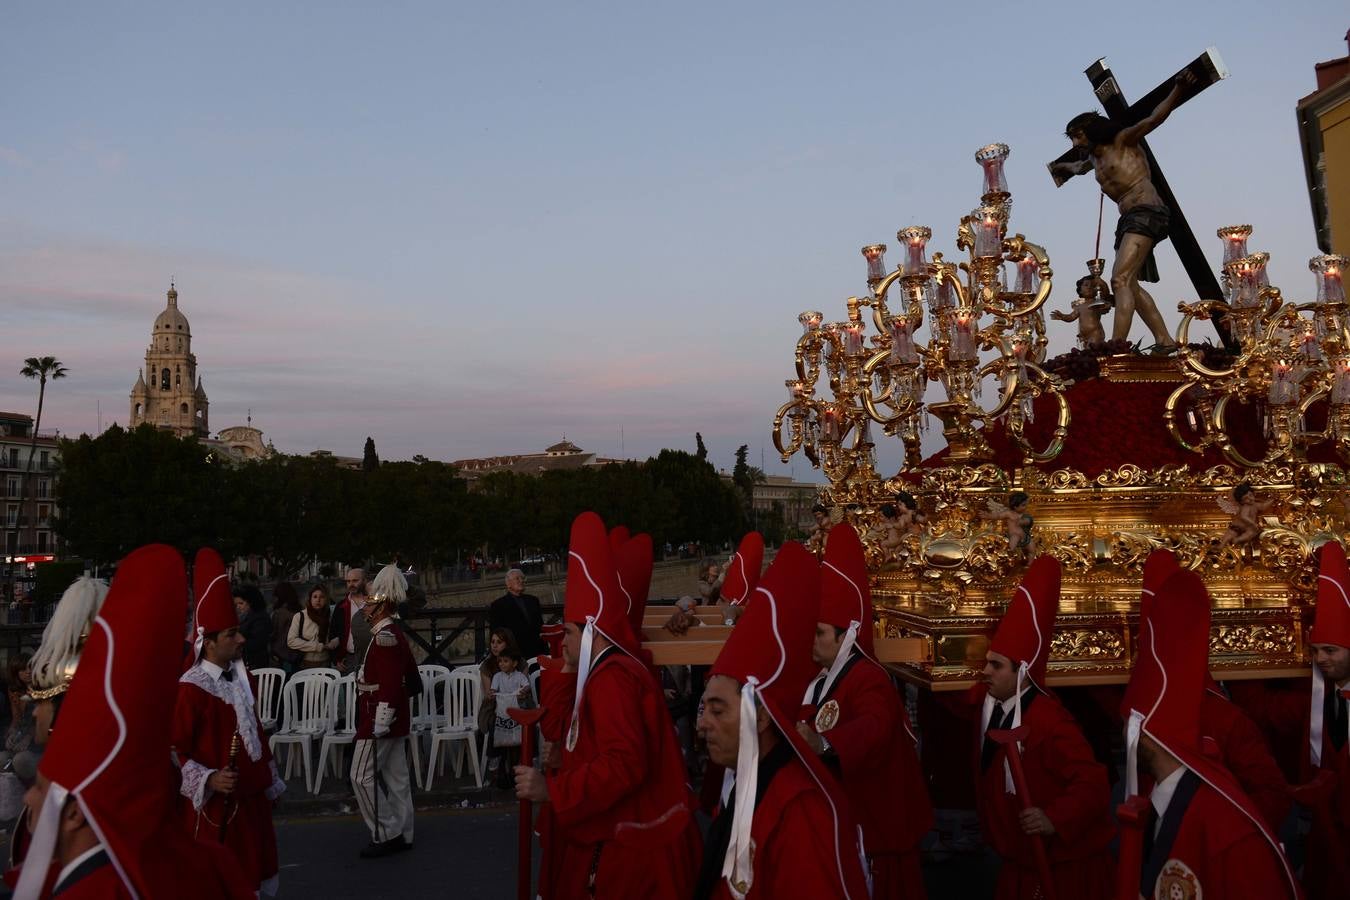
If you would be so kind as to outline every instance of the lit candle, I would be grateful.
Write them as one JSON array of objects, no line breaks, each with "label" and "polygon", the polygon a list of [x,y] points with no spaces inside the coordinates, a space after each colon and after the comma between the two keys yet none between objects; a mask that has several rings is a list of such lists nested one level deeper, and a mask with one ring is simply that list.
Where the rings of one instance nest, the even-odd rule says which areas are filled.
[{"label": "lit candle", "polygon": [[917,351],[914,344],[912,331],[913,327],[907,316],[894,316],[891,322],[891,359],[892,363],[912,364],[917,362]]},{"label": "lit candle", "polygon": [[1294,380],[1292,366],[1287,360],[1281,359],[1272,365],[1271,382],[1268,395],[1269,402],[1274,405],[1289,405],[1296,399],[1297,386]]},{"label": "lit candle", "polygon": [[1030,252],[1026,252],[1018,262],[1016,291],[1023,293],[1034,293],[1036,287],[1038,264],[1035,258]]},{"label": "lit candle", "polygon": [[798,315],[799,322],[803,328],[804,334],[810,334],[818,330],[823,319],[823,314],[817,311],[805,311]]},{"label": "lit candle", "polygon": [[953,323],[952,357],[958,360],[971,360],[976,358],[975,336],[976,332],[976,320],[972,312],[963,309],[954,316]]},{"label": "lit candle", "polygon": [[1004,163],[1010,151],[1008,145],[1000,143],[994,143],[981,148],[975,153],[975,159],[981,166],[983,170],[983,194],[987,196],[994,194],[1008,195],[1009,191],[1004,172]]},{"label": "lit candle", "polygon": [[1218,229],[1217,236],[1222,239],[1224,253],[1223,262],[1225,266],[1242,258],[1248,254],[1247,243],[1253,231],[1252,225],[1229,225]]},{"label": "lit candle", "polygon": [[863,350],[863,330],[861,325],[856,323],[850,323],[842,329],[842,335],[846,356],[860,356]]},{"label": "lit candle", "polygon": [[1331,402],[1336,405],[1342,405],[1350,403],[1350,359],[1342,358],[1337,361],[1331,396]]},{"label": "lit candle", "polygon": [[839,420],[838,415],[834,409],[829,408],[824,411],[824,422],[823,429],[825,441],[836,442],[839,440]]},{"label": "lit candle", "polygon": [[887,248],[883,243],[864,246],[861,251],[867,261],[867,277],[869,283],[880,281],[885,277],[886,273],[885,255]]},{"label": "lit candle", "polygon": [[1345,256],[1333,254],[1314,256],[1309,262],[1309,269],[1315,274],[1317,281],[1317,303],[1345,303],[1346,299],[1343,281],[1343,273],[1350,259]]},{"label": "lit candle", "polygon": [[926,245],[931,238],[932,233],[930,228],[923,226],[912,226],[897,231],[897,239],[903,243],[906,253],[904,268],[905,274],[910,276],[923,274],[927,273],[928,266],[925,253]]},{"label": "lit candle", "polygon": [[975,236],[975,245],[974,250],[975,256],[984,258],[997,257],[1001,251],[1001,227],[998,215],[998,210],[992,207],[984,206],[973,211],[971,220]]},{"label": "lit candle", "polygon": [[802,381],[797,379],[794,379],[784,382],[789,390],[790,402],[796,402],[802,399],[804,392],[804,385]]},{"label": "lit candle", "polygon": [[1311,322],[1304,322],[1302,333],[1299,336],[1299,352],[1304,359],[1312,361],[1320,360],[1322,356],[1319,345],[1315,324]]}]

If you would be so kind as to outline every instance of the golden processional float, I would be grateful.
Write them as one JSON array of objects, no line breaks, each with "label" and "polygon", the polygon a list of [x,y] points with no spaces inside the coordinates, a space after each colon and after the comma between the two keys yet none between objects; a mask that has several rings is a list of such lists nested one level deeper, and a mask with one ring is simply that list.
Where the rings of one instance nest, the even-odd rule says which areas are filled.
[{"label": "golden processional float", "polygon": [[[1248,252],[1249,225],[1222,227],[1224,299],[1181,304],[1175,356],[1071,352],[1048,361],[1044,309],[1054,277],[1046,249],[1010,230],[1011,198],[1003,172],[1008,147],[993,143],[974,155],[984,172],[982,203],[956,229],[957,263],[929,251],[931,229],[911,226],[897,233],[904,261],[888,271],[885,244],[864,246],[868,291],[846,299],[843,320],[830,322],[818,311],[803,312],[788,400],[774,416],[773,439],[785,462],[800,451],[829,480],[820,497],[834,521],[850,521],[864,538],[878,611],[877,636],[906,677],[940,690],[967,686],[982,668],[987,644],[1031,555],[1050,552],[1063,563],[1063,589],[1050,658],[1050,681],[1062,685],[1124,683],[1135,651],[1142,566],[1153,548],[1171,548],[1183,566],[1201,573],[1212,596],[1211,669],[1225,679],[1305,674],[1305,625],[1315,593],[1314,549],[1347,533],[1346,463],[1350,461],[1350,342],[1343,285],[1344,256],[1317,256],[1310,263],[1318,291],[1311,302],[1290,302],[1266,278],[1267,254]],[[1195,319],[1223,319],[1234,349],[1188,343]],[[890,477],[877,472],[874,439],[902,441],[905,463]],[[946,447],[925,460],[919,448],[931,417],[941,428]]]}]

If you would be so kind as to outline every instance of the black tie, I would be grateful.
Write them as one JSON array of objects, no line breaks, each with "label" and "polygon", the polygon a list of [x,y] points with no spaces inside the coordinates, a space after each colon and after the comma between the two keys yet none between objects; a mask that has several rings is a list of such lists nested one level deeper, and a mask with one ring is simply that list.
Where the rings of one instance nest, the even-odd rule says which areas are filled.
[{"label": "black tie", "polygon": [[988,735],[988,731],[996,729],[1011,729],[1015,706],[1002,713],[1002,704],[996,704],[991,714],[989,723],[981,750],[981,772],[986,771],[992,763],[999,745]]},{"label": "black tie", "polygon": [[1333,687],[1328,693],[1325,712],[1325,717],[1328,736],[1334,749],[1338,751],[1344,747],[1346,741],[1347,729],[1347,701],[1345,695]]},{"label": "black tie", "polygon": [[232,666],[229,667],[223,668],[221,674],[221,678],[226,681],[234,681],[234,672]]}]

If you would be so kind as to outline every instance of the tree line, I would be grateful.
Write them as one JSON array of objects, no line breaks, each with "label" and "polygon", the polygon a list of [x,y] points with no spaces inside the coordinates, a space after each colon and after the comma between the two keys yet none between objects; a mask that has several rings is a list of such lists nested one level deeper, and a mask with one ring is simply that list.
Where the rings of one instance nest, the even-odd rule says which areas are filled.
[{"label": "tree line", "polygon": [[291,576],[312,561],[354,563],[398,559],[421,570],[451,565],[473,553],[516,559],[521,552],[565,552],[571,521],[581,511],[592,508],[607,521],[650,533],[657,547],[695,541],[710,549],[737,540],[750,524],[744,473],[736,485],[726,482],[702,455],[668,449],[645,461],[525,474],[498,471],[467,482],[448,464],[417,457],[412,461],[380,461],[370,440],[361,469],[345,468],[331,458],[279,454],[257,461],[233,462],[200,442],[145,425],[129,430],[114,426],[98,436],[61,440],[54,527],[69,555],[108,565],[144,543],[163,542],[190,554],[201,546],[215,546],[229,557],[259,556],[280,576]]}]

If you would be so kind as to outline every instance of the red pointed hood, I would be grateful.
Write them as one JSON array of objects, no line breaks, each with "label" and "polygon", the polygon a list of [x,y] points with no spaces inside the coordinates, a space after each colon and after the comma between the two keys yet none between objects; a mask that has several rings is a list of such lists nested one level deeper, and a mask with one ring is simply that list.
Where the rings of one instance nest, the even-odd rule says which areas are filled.
[{"label": "red pointed hood", "polygon": [[210,634],[238,625],[238,615],[233,602],[229,577],[224,563],[219,553],[213,549],[203,548],[196,553],[193,569],[194,622],[198,633]]},{"label": "red pointed hood", "polygon": [[591,667],[595,635],[600,634],[625,653],[641,661],[638,642],[630,630],[628,618],[629,603],[620,588],[604,523],[596,513],[588,511],[578,515],[572,524],[564,606],[564,621],[582,627],[574,705],[565,745],[569,751],[574,749],[578,733],[580,712]]},{"label": "red pointed hood", "polygon": [[[1280,858],[1293,896],[1298,896],[1297,884],[1278,841],[1270,831],[1262,815],[1226,768],[1203,751],[1199,723],[1199,715],[1207,674],[1210,622],[1210,598],[1200,577],[1191,571],[1176,571],[1156,589],[1147,644],[1141,647],[1132,678],[1142,678],[1131,726],[1127,726],[1127,744],[1131,741],[1134,725],[1214,789],[1240,814],[1255,826]],[[1137,762],[1134,747],[1127,746],[1127,796],[1137,793]]]},{"label": "red pointed hood", "polygon": [[[1137,646],[1141,648],[1147,646],[1148,637],[1156,592],[1165,580],[1180,569],[1176,556],[1170,550],[1160,549],[1152,552],[1145,563],[1139,605],[1139,622]],[[1147,676],[1140,672],[1136,663],[1122,699],[1120,709],[1122,717],[1128,718],[1130,711],[1137,706],[1137,695],[1142,692],[1147,693],[1153,689],[1144,683]]]},{"label": "red pointed hood", "polygon": [[52,783],[34,829],[28,857],[23,867],[18,896],[41,887],[55,847],[57,818],[67,797],[76,798],[125,886],[140,897],[172,896],[176,889],[166,872],[164,831],[178,832],[174,818],[175,790],[169,762],[171,723],[176,698],[182,621],[187,597],[183,561],[177,550],[161,544],[138,549],[122,561],[103,607],[95,619],[76,674],[62,706],[61,727],[54,730],[38,769]]},{"label": "red pointed hood", "polygon": [[612,642],[632,646],[633,642],[627,624],[628,600],[620,589],[605,527],[597,513],[587,511],[577,516],[572,525],[564,603],[564,621],[582,625],[593,619],[596,628]]},{"label": "red pointed hood", "polygon": [[740,744],[736,772],[736,799],[726,859],[732,862],[731,881],[750,887],[753,871],[752,848],[749,837],[756,799],[756,773],[759,754],[756,702],[770,715],[779,739],[785,739],[813,779],[832,812],[834,851],[841,896],[850,897],[844,861],[856,858],[859,853],[843,800],[835,789],[835,778],[807,746],[795,728],[796,714],[808,683],[820,669],[810,660],[815,628],[819,618],[819,573],[814,556],[798,542],[786,542],[764,575],[710,670],[709,677],[723,675],[741,683]]},{"label": "red pointed hood", "polygon": [[1338,541],[1332,540],[1320,547],[1320,566],[1314,625],[1308,634],[1309,643],[1331,644],[1350,648],[1350,570],[1347,566],[1345,550]]},{"label": "red pointed hood", "polygon": [[650,535],[641,533],[626,540],[614,553],[618,584],[626,604],[628,624],[633,635],[637,637],[641,635],[645,610],[649,597],[653,568],[653,547]]},{"label": "red pointed hood", "polygon": [[728,565],[726,575],[720,590],[722,600],[732,605],[744,605],[754,592],[760,578],[764,554],[764,543],[761,534],[756,531],[750,531],[742,538],[737,551]]},{"label": "red pointed hood", "polygon": [[1042,691],[1046,689],[1045,676],[1055,619],[1058,610],[1061,580],[1061,566],[1057,559],[1049,555],[1041,555],[1030,564],[1021,584],[1011,599],[989,648],[993,652],[1006,656],[1017,666],[1026,665],[1028,678]]},{"label": "red pointed hood", "polygon": [[874,658],[874,616],[867,568],[862,544],[853,525],[842,523],[832,528],[820,566],[821,597],[819,621],[847,630],[856,622],[856,643],[869,658]]},{"label": "red pointed hood", "polygon": [[618,525],[611,529],[608,534],[611,552],[616,558],[619,550],[631,537],[629,529],[623,525]]}]

